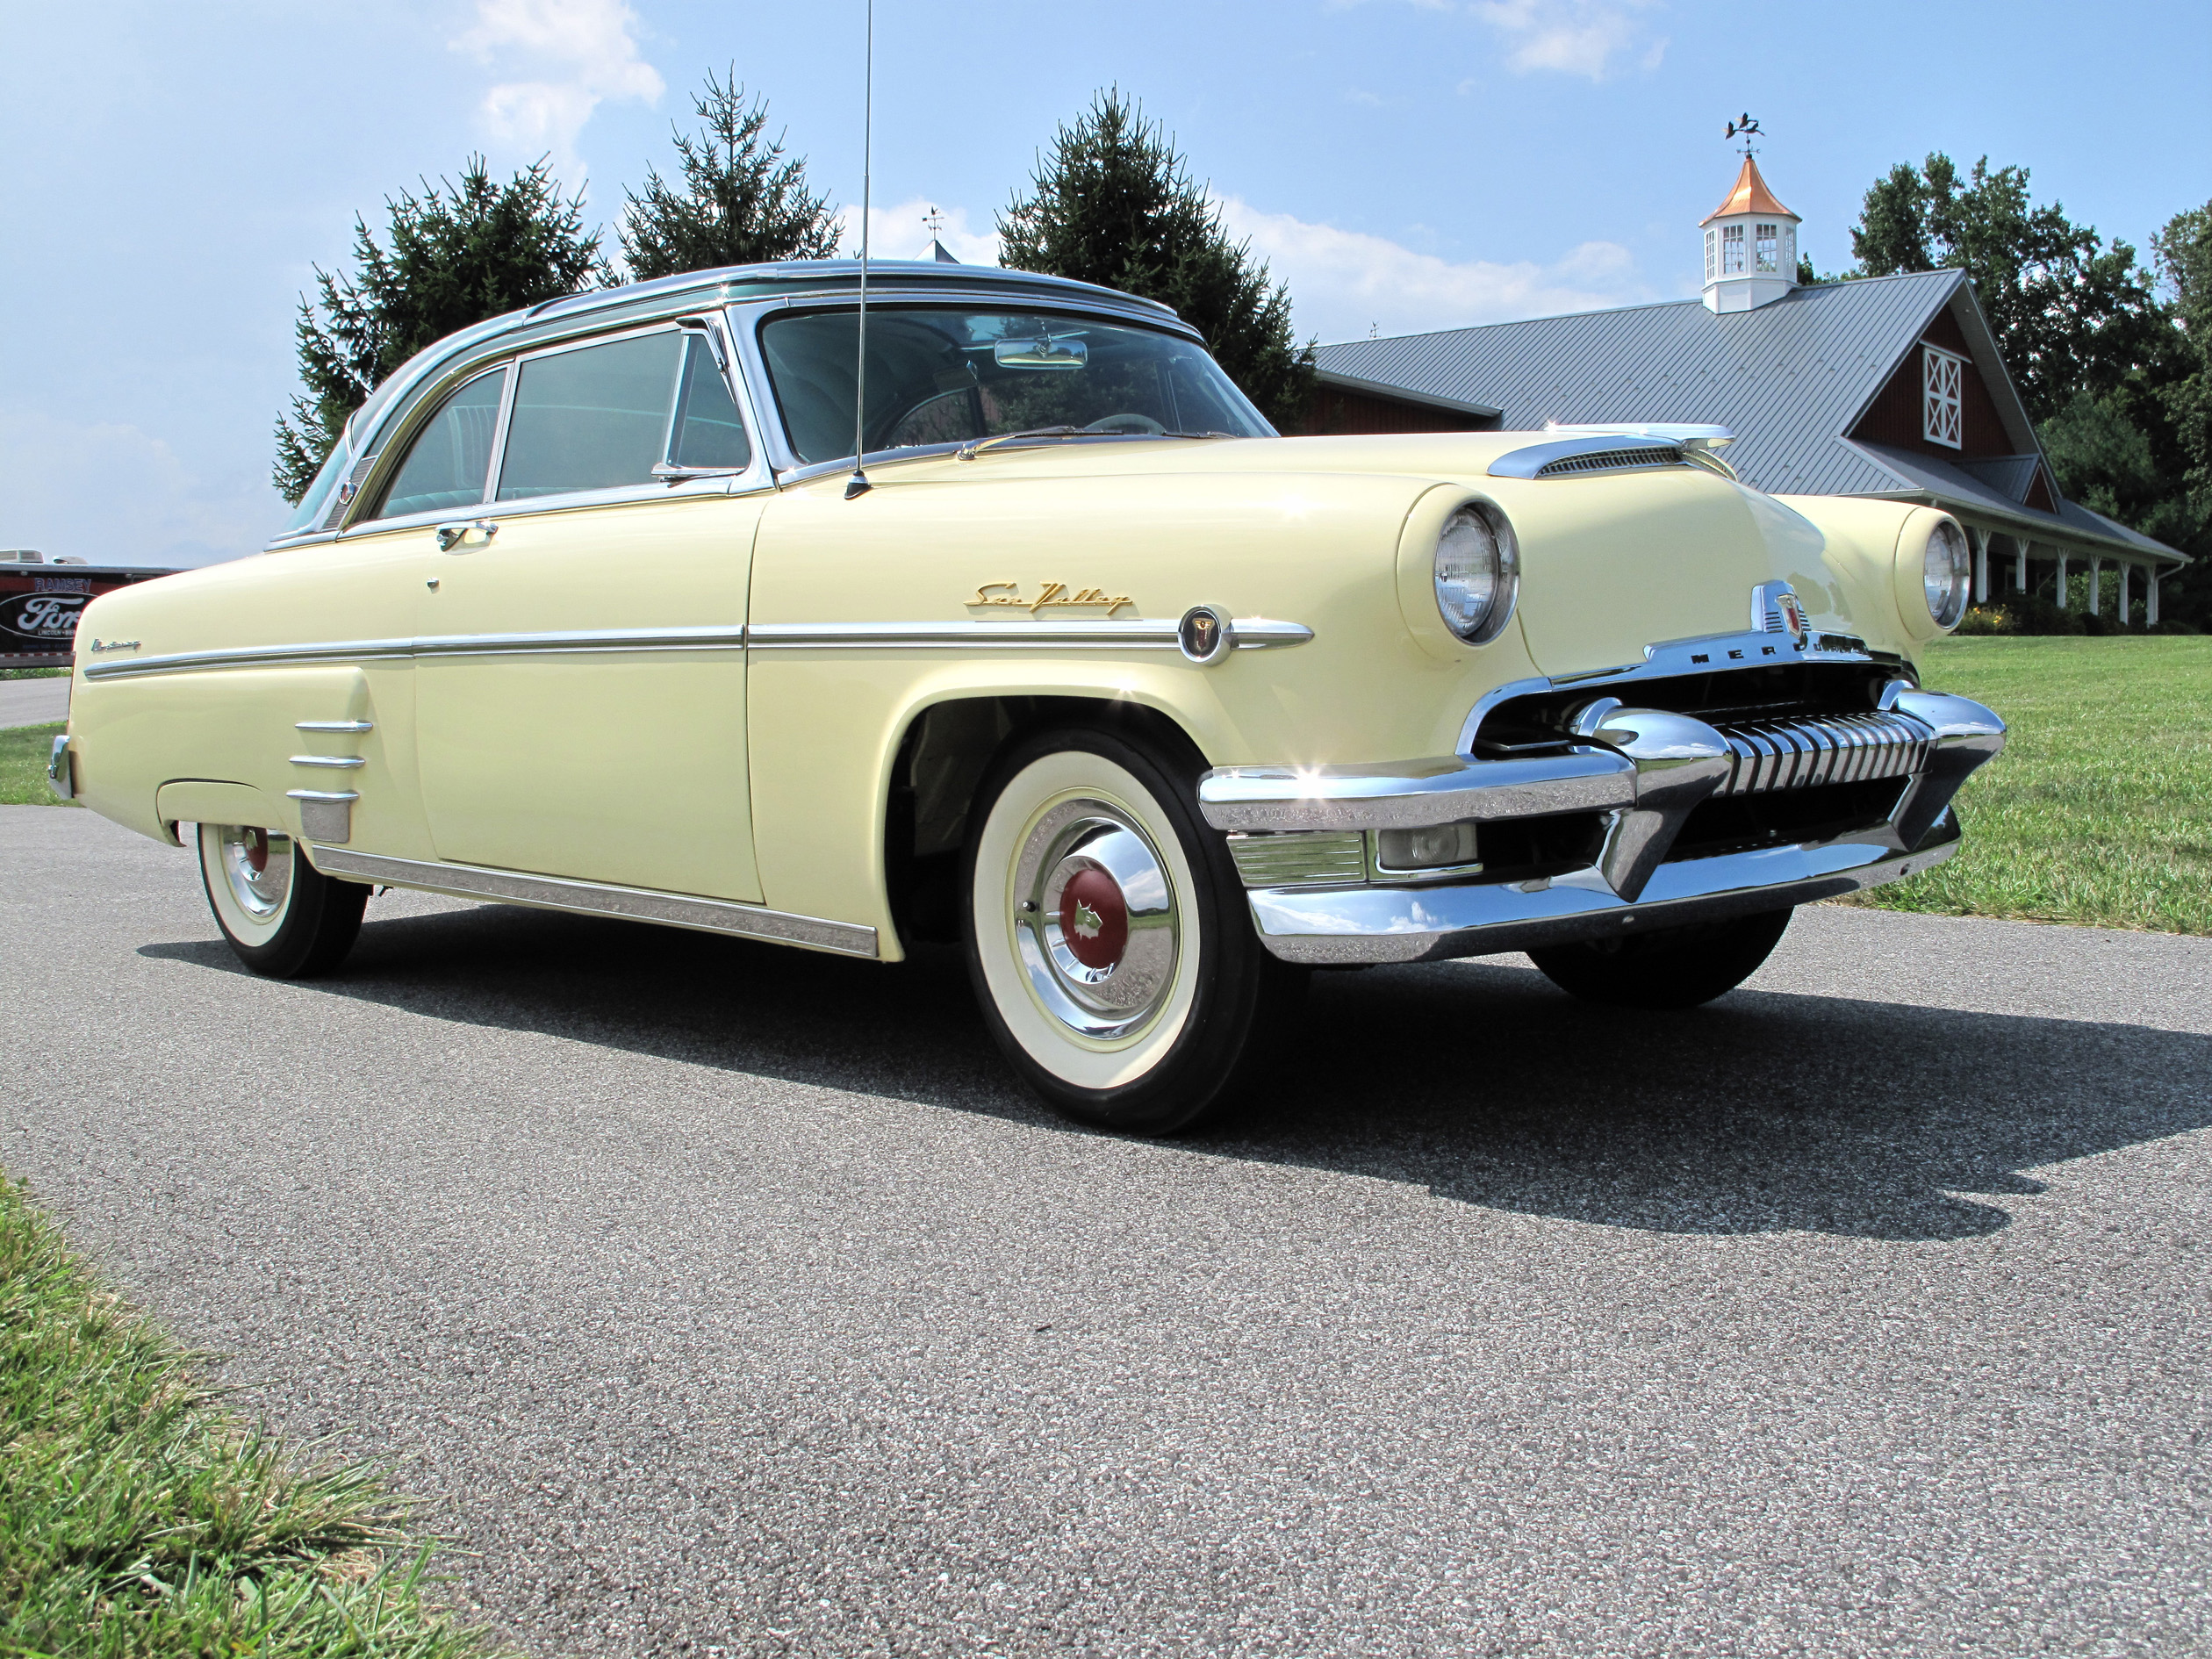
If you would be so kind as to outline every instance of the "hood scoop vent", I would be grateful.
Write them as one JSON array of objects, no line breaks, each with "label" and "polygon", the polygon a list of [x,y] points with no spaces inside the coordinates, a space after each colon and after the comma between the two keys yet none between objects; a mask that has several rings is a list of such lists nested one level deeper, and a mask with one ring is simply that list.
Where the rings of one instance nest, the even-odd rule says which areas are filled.
[{"label": "hood scoop vent", "polygon": [[1561,439],[1520,448],[1498,457],[1488,469],[1488,476],[1533,479],[1583,476],[1587,474],[1677,467],[1688,464],[1678,444],[1666,440],[1609,434]]}]

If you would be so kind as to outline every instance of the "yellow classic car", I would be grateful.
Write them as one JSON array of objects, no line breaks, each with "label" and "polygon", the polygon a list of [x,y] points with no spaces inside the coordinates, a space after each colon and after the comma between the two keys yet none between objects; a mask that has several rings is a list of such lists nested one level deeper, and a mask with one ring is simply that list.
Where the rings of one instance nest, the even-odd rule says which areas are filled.
[{"label": "yellow classic car", "polygon": [[1684,1009],[1721,995],[1759,966],[1800,903],[1921,872],[1955,851],[1954,792],[2005,733],[1987,708],[1920,687],[1914,653],[1957,623],[1967,597],[1964,537],[1939,511],[1862,499],[1768,498],[1734,479],[1708,427],[1289,438],[1276,435],[1169,309],[1092,285],[988,268],[873,264],[860,365],[859,268],[830,261],[707,271],[559,299],[460,332],[406,363],[359,410],[285,532],[261,554],[95,599],[81,621],[69,727],[52,757],[54,786],[150,837],[195,845],[217,925],[249,967],[281,977],[332,971],[348,952],[373,885],[622,916],[895,963],[914,942],[961,943],[978,998],[1012,1066],[1046,1101],[1093,1124],[1160,1133],[1189,1124],[1278,1055],[1311,971],[1521,950],[1564,989],[1600,1004]]}]

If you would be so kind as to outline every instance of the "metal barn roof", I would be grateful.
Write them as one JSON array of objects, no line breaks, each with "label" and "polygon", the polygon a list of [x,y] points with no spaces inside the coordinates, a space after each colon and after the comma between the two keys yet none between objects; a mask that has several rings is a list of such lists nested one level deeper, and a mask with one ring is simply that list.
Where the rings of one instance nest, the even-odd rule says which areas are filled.
[{"label": "metal barn roof", "polygon": [[[1326,346],[1317,356],[1324,380],[1500,407],[1504,428],[1532,431],[1554,423],[1720,423],[1737,435],[1726,458],[1746,482],[1766,492],[1940,498],[2041,539],[2102,544],[2097,549],[2186,563],[2183,555],[2069,502],[2054,516],[2022,504],[2040,447],[1964,272],[1949,269],[1801,287],[1756,310],[1714,315],[1698,298]],[[2000,369],[1983,377],[2015,456],[1965,467],[1918,453],[1849,440],[1847,435],[1938,313],[1949,308],[1978,361]]]}]

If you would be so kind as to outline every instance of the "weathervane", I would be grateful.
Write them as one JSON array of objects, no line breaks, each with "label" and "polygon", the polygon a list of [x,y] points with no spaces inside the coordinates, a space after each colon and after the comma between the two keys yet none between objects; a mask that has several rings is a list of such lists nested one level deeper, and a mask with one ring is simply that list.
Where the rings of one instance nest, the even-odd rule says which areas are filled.
[{"label": "weathervane", "polygon": [[1744,140],[1744,154],[1748,159],[1753,153],[1752,136],[1763,136],[1763,130],[1756,120],[1747,113],[1728,123],[1725,137],[1732,140],[1740,137]]},{"label": "weathervane", "polygon": [[940,234],[944,223],[944,215],[932,205],[925,215],[923,222],[930,231],[933,241],[942,240]]}]

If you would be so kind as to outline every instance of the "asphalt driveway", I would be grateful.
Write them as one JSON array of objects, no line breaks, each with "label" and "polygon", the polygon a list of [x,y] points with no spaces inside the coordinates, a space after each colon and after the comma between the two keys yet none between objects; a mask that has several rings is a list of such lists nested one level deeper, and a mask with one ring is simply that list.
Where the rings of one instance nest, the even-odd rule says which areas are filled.
[{"label": "asphalt driveway", "polygon": [[2212,941],[1824,909],[1806,913],[1751,987],[1691,1017],[1602,1015],[1560,997],[1519,959],[1328,976],[1279,1101],[1193,1140],[1160,1146],[1074,1131],[1031,1104],[989,1049],[953,957],[886,968],[620,923],[392,895],[372,901],[362,947],[340,978],[292,986],[251,979],[216,941],[189,859],[83,813],[0,808],[0,1165],[27,1178],[90,1250],[295,1433],[390,1454],[455,1538],[458,1593],[535,1654],[2182,1654],[2212,1643],[2212,1451],[2205,1354],[2212,1289]]},{"label": "asphalt driveway", "polygon": [[71,681],[65,677],[51,676],[12,680],[0,680],[0,729],[60,722],[67,719]]}]

